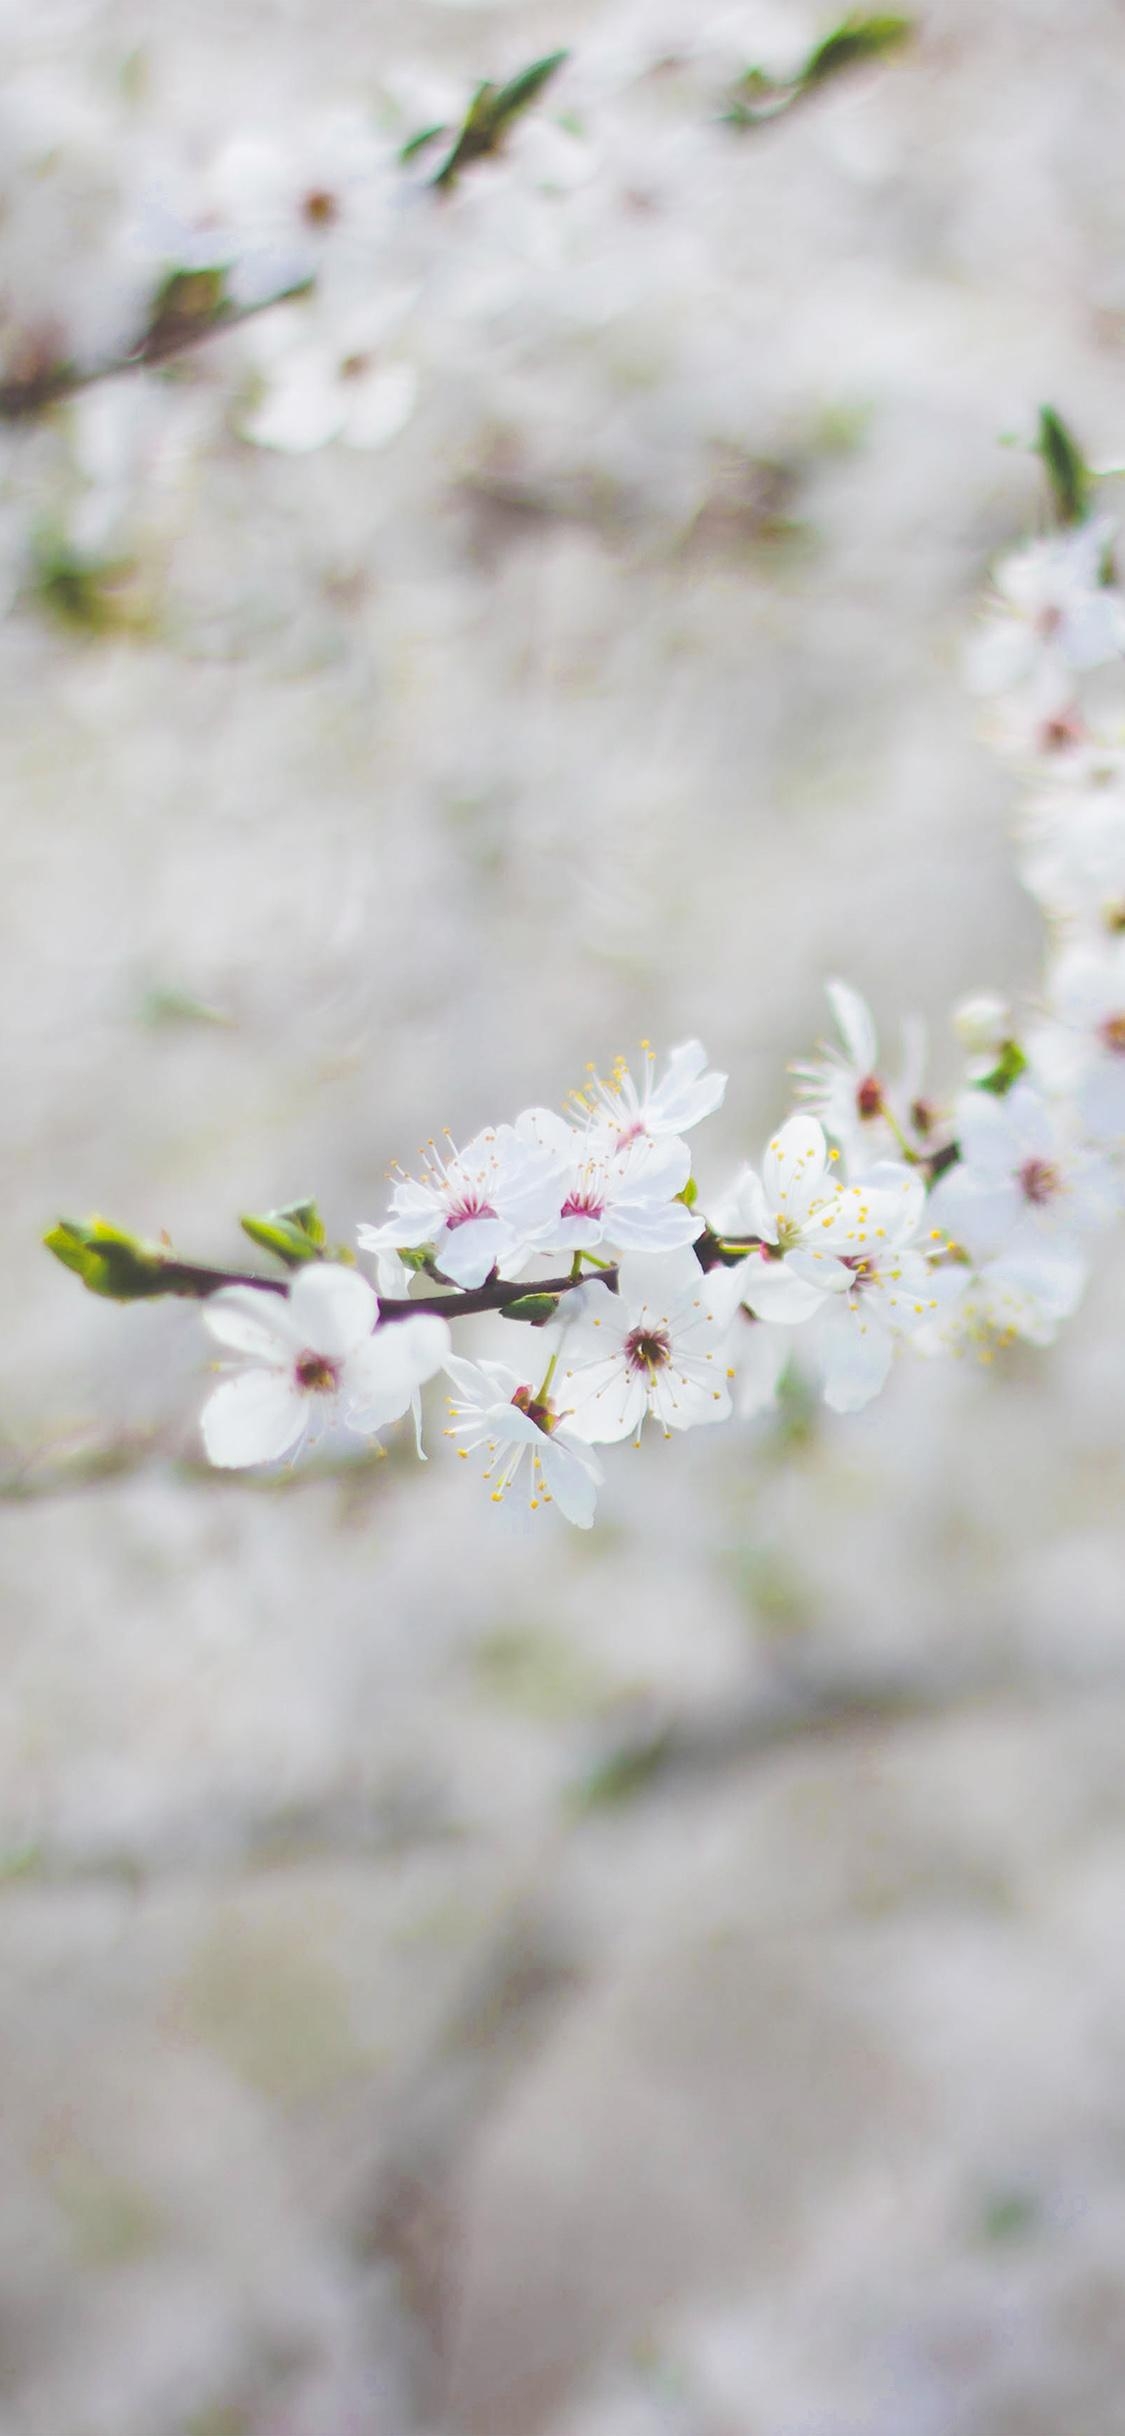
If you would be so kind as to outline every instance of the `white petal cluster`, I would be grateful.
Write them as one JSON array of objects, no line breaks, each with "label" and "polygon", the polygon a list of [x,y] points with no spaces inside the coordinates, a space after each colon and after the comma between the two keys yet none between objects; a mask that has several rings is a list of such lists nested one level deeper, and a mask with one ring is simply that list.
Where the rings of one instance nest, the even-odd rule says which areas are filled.
[{"label": "white petal cluster", "polygon": [[731,1315],[703,1275],[694,1252],[689,1248],[662,1260],[639,1257],[621,1262],[617,1292],[611,1296],[597,1283],[584,1290],[584,1307],[564,1339],[561,1402],[571,1433],[593,1444],[638,1439],[650,1415],[667,1438],[674,1432],[727,1419],[731,1411],[726,1347]]},{"label": "white petal cluster", "polygon": [[1125,655],[1125,605],[1115,587],[1102,580],[1112,552],[1114,528],[1110,520],[1097,517],[1060,534],[1031,544],[1006,558],[995,571],[995,593],[970,655],[970,679],[982,693],[1009,693],[1023,686],[1037,686],[1044,697],[1052,682],[1063,688],[1071,676],[1091,671]]},{"label": "white petal cluster", "polygon": [[721,1099],[727,1077],[702,1072],[705,1061],[698,1043],[673,1052],[661,1084],[654,1084],[649,1063],[639,1092],[623,1062],[611,1082],[584,1096],[578,1124],[544,1107],[525,1110],[513,1123],[486,1128],[460,1152],[430,1144],[420,1178],[403,1175],[394,1185],[386,1221],[359,1227],[359,1246],[372,1254],[426,1247],[432,1268],[457,1286],[476,1288],[497,1266],[510,1276],[520,1276],[534,1254],[570,1256],[607,1245],[616,1250],[667,1252],[691,1243],[701,1227],[681,1198],[691,1173],[691,1152],[673,1128],[674,1116],[690,1127]]},{"label": "white petal cluster", "polygon": [[[419,1386],[443,1366],[451,1385],[447,1433],[465,1460],[477,1455],[494,1502],[522,1485],[529,1505],[589,1528],[604,1472],[594,1448],[708,1425],[769,1410],[792,1361],[814,1374],[827,1407],[841,1415],[860,1411],[885,1386],[899,1351],[992,1353],[1014,1336],[1045,1345],[1082,1298],[1094,1240],[1121,1208],[1125,1113],[1125,937],[1069,943],[1050,968],[1051,1012],[1019,1045],[1006,1001],[984,992],[954,1010],[966,1065],[960,1084],[939,1097],[924,1086],[921,1034],[908,1026],[902,1067],[884,1081],[871,1011],[846,983],[828,985],[841,1044],[798,1072],[806,1104],[788,1117],[762,1153],[701,1206],[685,1132],[720,1106],[726,1083],[694,1040],[673,1051],[661,1072],[647,1047],[638,1079],[623,1060],[572,1096],[568,1116],[538,1106],[480,1132],[462,1149],[430,1143],[419,1175],[397,1174],[384,1219],[359,1227],[359,1249],[375,1260],[379,1293],[348,1266],[311,1262],[281,1296],[238,1285],[215,1295],[204,1313],[212,1334],[243,1361],[207,1402],[202,1429],[211,1460],[227,1466],[289,1458],[329,1423],[368,1433],[418,1407]],[[531,1378],[502,1359],[453,1354],[447,1320],[463,1310],[545,1321]]]}]

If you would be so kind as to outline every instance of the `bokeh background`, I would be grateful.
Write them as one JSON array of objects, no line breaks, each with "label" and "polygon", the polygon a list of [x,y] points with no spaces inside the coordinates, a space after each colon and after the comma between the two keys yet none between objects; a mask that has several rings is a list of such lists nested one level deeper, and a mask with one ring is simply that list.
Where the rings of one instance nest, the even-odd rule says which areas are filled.
[{"label": "bokeh background", "polygon": [[[700,1153],[704,1193],[786,1108],[786,1064],[824,1031],[823,978],[840,970],[870,997],[887,1040],[909,1008],[930,1018],[936,1086],[955,1072],[947,1009],[964,988],[1034,989],[1040,939],[1011,866],[1012,780],[981,744],[961,658],[988,561],[1040,513],[1028,438],[1044,397],[1068,414],[1095,462],[1121,454],[1125,357],[1125,45],[1119,0],[921,0],[914,43],[750,135],[719,121],[726,71],[828,30],[814,6],[298,0],[8,0],[3,314],[102,346],[133,291],[122,196],[237,129],[472,84],[570,43],[596,142],[540,260],[524,224],[519,147],[450,196],[413,325],[419,408],[393,448],[284,456],[238,437],[239,334],[109,388],[104,427],[66,406],[3,434],[3,1031],[0,2431],[11,2436],[1105,2436],[1125,2429],[1124,1261],[1112,1250],[1065,1340],[994,1364],[904,1362],[867,1415],[838,1421],[791,1396],[775,1419],[617,1458],[593,1536],[506,1528],[440,1442],[264,1481],[204,1475],[195,1430],[206,1356],[194,1311],[99,1306],[37,1248],[55,1215],[99,1210],[205,1257],[235,1252],[237,1213],[315,1192],[338,1233],[381,1213],[387,1159],[566,1091],[592,1059],[698,1032],[733,1082]],[[95,495],[124,589],[50,581],[41,539]]]}]

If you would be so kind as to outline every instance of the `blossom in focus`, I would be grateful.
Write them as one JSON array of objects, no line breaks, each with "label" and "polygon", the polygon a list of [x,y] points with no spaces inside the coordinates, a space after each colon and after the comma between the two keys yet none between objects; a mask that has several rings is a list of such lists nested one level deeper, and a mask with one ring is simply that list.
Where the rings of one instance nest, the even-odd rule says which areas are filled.
[{"label": "blossom in focus", "polygon": [[560,1413],[572,1434],[590,1443],[608,1443],[631,1437],[638,1441],[650,1412],[666,1434],[726,1419],[731,1411],[726,1351],[731,1312],[689,1248],[660,1258],[632,1257],[621,1262],[616,1295],[596,1281],[582,1290],[582,1309],[564,1337],[557,1397]]},{"label": "blossom in focus", "polygon": [[635,1082],[625,1059],[616,1060],[608,1077],[602,1079],[591,1066],[587,1085],[571,1096],[583,1118],[603,1123],[621,1148],[640,1135],[656,1139],[681,1135],[717,1110],[724,1098],[728,1076],[707,1066],[706,1052],[699,1040],[690,1040],[671,1051],[664,1071],[657,1081],[655,1057],[647,1042],[643,1044],[644,1063],[640,1084]]},{"label": "blossom in focus", "polygon": [[361,1225],[357,1237],[360,1248],[377,1256],[390,1251],[431,1246],[435,1265],[447,1279],[464,1288],[478,1287],[497,1265],[517,1275],[557,1218],[564,1191],[560,1161],[528,1132],[522,1120],[519,1127],[506,1124],[483,1130],[460,1151],[442,1152],[431,1142],[421,1179],[402,1176],[392,1188],[391,1214],[383,1226]]},{"label": "blossom in focus", "polygon": [[607,1242],[625,1251],[666,1252],[691,1243],[700,1230],[698,1217],[678,1198],[691,1173],[688,1147],[675,1137],[655,1140],[640,1132],[620,1140],[595,1123],[580,1131],[547,1108],[525,1111],[516,1128],[545,1152],[561,1179],[557,1214],[540,1236],[540,1248],[569,1253]]},{"label": "blossom in focus", "polygon": [[505,1364],[492,1361],[473,1362],[450,1355],[444,1365],[457,1393],[449,1399],[450,1421],[445,1434],[459,1439],[458,1453],[465,1458],[481,1449],[488,1455],[483,1475],[497,1503],[525,1470],[530,1474],[531,1509],[554,1502],[566,1519],[583,1529],[591,1527],[603,1468],[590,1449],[570,1432],[551,1401],[537,1398],[532,1388]]},{"label": "blossom in focus", "polygon": [[867,1243],[871,1204],[863,1187],[842,1187],[836,1176],[837,1153],[830,1150],[820,1123],[799,1113],[790,1118],[768,1145],[760,1173],[745,1166],[726,1195],[721,1197],[711,1213],[711,1226],[727,1240],[756,1239],[757,1248],[740,1272],[745,1284],[741,1300],[760,1318],[790,1325],[800,1323],[818,1307],[826,1290],[792,1262],[796,1253],[834,1249],[853,1254]]},{"label": "blossom in focus", "polygon": [[1107,1159],[1073,1140],[1060,1111],[1026,1078],[1001,1096],[976,1088],[963,1093],[953,1115],[961,1158],[936,1184],[928,1205],[931,1221],[980,1259],[1009,1245],[1014,1253],[1026,1244],[1088,1232],[1109,1220],[1119,1197]]},{"label": "blossom in focus", "polygon": [[366,1435],[407,1412],[421,1384],[437,1371],[449,1347],[449,1330],[443,1320],[423,1313],[375,1331],[380,1306],[372,1287],[352,1270],[332,1264],[311,1263],[298,1273],[284,1296],[245,1287],[224,1288],[204,1306],[203,1320],[222,1348],[243,1357],[245,1365],[216,1388],[204,1407],[201,1423],[207,1456],[216,1467],[235,1468],[292,1456],[338,1422]]},{"label": "blossom in focus", "polygon": [[825,1402],[837,1412],[861,1410],[885,1384],[897,1340],[930,1321],[936,1308],[929,1260],[915,1240],[925,1211],[925,1188],[919,1175],[888,1163],[873,1169],[862,1187],[866,1210],[862,1236],[842,1257],[834,1250],[794,1252],[793,1267],[832,1299],[816,1321],[816,1349],[822,1370]]},{"label": "blossom in focus", "polygon": [[969,658],[970,682],[982,693],[1003,692],[1035,679],[1043,662],[1079,672],[1089,671],[1125,654],[1125,607],[1118,592],[1102,580],[1115,531],[1111,520],[1098,518],[1058,535],[1030,543],[1002,561],[994,574],[995,596],[992,613],[975,639]]}]

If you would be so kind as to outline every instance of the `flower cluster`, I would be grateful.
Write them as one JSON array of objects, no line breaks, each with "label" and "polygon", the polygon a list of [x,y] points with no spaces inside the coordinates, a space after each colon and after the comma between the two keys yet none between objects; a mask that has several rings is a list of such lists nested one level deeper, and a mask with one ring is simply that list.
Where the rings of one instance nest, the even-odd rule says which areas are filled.
[{"label": "flower cluster", "polygon": [[[1056,417],[1047,428],[1069,477],[1063,529],[1004,562],[972,653],[972,676],[993,702],[995,733],[1031,783],[1022,821],[1022,874],[1049,919],[1043,995],[1022,1026],[1000,997],[984,992],[953,1010],[963,1071],[930,1087],[921,1028],[907,1025],[899,1053],[885,1058],[866,1004],[843,980],[827,986],[837,1038],[793,1072],[795,1105],[761,1153],[724,1182],[696,1176],[688,1137],[721,1107],[727,1085],[698,1040],[588,1078],[563,1114],[537,1105],[457,1146],[431,1142],[416,1176],[394,1170],[386,1209],[358,1227],[357,1247],[330,1255],[314,1204],[242,1221],[248,1233],[295,1272],[289,1283],[192,1267],[99,1221],[59,1224],[48,1244],[93,1290],[127,1300],[167,1291],[204,1297],[207,1329],[233,1363],[206,1403],[202,1426],[209,1459],[224,1468],[289,1459],[330,1427],[371,1437],[412,1410],[421,1453],[420,1388],[441,1371],[447,1380],[448,1434],[463,1459],[477,1458],[495,1501],[521,1481],[530,1500],[588,1528],[603,1475],[598,1448],[755,1414],[770,1404],[791,1361],[807,1366],[834,1412],[857,1412],[882,1389],[902,1346],[931,1355],[976,1346],[986,1358],[1014,1336],[1045,1345],[1082,1296],[1095,1240],[1121,1210],[1125,1134],[1125,721],[1106,676],[1125,659],[1125,603],[1115,581],[1112,526],[1089,512],[1090,479]],[[453,1352],[451,1321],[524,1322],[534,1330],[535,1362],[513,1367],[505,1345]]]},{"label": "flower cluster", "polygon": [[[456,467],[517,497],[535,484],[616,487],[652,461],[653,492],[692,519],[713,476],[712,453],[731,439],[730,400],[741,387],[745,337],[714,310],[727,214],[740,215],[741,87],[778,110],[897,46],[903,23],[882,14],[809,52],[774,0],[760,0],[750,15],[704,0],[686,29],[681,9],[613,0],[577,51],[528,59],[505,38],[475,85],[394,52],[355,89],[251,106],[237,91],[164,91],[153,122],[125,57],[116,76],[36,63],[10,76],[0,110],[6,279],[0,323],[0,599],[30,588],[77,623],[145,629],[171,543],[189,528],[197,484],[210,486],[233,444],[302,459],[322,450],[397,452],[396,483],[413,476],[425,496]],[[676,399],[680,425],[670,464],[651,434],[669,422],[649,393]],[[683,359],[708,368],[697,406],[683,412]],[[321,505],[313,475],[295,478],[291,495]]]}]

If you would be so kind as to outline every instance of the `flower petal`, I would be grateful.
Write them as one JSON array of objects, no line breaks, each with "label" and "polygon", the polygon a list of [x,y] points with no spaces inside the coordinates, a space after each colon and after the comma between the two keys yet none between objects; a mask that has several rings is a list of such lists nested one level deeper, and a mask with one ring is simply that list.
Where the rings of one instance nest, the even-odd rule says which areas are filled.
[{"label": "flower petal", "polygon": [[369,1282],[356,1271],[338,1264],[311,1262],[299,1271],[290,1286],[288,1299],[293,1325],[303,1345],[331,1359],[342,1359],[351,1353],[371,1335],[378,1317],[378,1300]]},{"label": "flower petal", "polygon": [[348,1360],[342,1383],[348,1427],[365,1433],[398,1418],[407,1410],[418,1387],[435,1374],[449,1355],[450,1339],[448,1324],[435,1315],[423,1314],[385,1326]]},{"label": "flower petal", "polygon": [[305,1430],[309,1403],[289,1375],[272,1370],[252,1369],[219,1385],[208,1399],[200,1419],[205,1449],[212,1464],[221,1468],[238,1468],[276,1460],[295,1449]]},{"label": "flower petal", "polygon": [[818,1348],[823,1370],[825,1403],[840,1414],[858,1411],[873,1399],[885,1382],[893,1359],[894,1340],[887,1330],[845,1308],[836,1307],[823,1324]]},{"label": "flower petal", "polygon": [[286,1297],[248,1287],[223,1288],[204,1304],[202,1317],[210,1334],[223,1346],[272,1365],[286,1365],[298,1343]]},{"label": "flower petal", "polygon": [[629,1370],[618,1360],[605,1360],[564,1371],[559,1391],[559,1409],[565,1416],[568,1434],[589,1443],[615,1443],[638,1432],[649,1407],[645,1379]]},{"label": "flower petal", "polygon": [[838,979],[827,982],[826,992],[835,1020],[849,1058],[862,1077],[874,1072],[877,1056],[877,1042],[874,1023],[866,1003],[852,987]]},{"label": "flower petal", "polygon": [[[803,1276],[789,1259],[763,1261],[757,1257],[744,1263],[741,1300],[758,1318],[787,1326],[801,1324],[820,1307],[832,1286],[836,1263],[823,1263],[824,1275]],[[801,1255],[793,1255],[794,1264]]]},{"label": "flower petal", "polygon": [[589,1529],[593,1523],[598,1487],[603,1477],[601,1465],[588,1449],[569,1446],[557,1437],[544,1439],[540,1454],[542,1473],[550,1494],[564,1518],[582,1529]]}]

